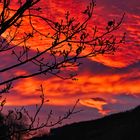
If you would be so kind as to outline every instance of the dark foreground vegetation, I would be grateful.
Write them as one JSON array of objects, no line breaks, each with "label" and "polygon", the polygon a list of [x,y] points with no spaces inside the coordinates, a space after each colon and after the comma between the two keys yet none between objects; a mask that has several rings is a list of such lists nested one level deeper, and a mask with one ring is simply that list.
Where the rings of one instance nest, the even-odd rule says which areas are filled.
[{"label": "dark foreground vegetation", "polygon": [[128,111],[110,115],[96,120],[81,122],[72,124],[63,126],[63,127],[52,129],[49,135],[45,135],[41,137],[37,137],[32,139],[33,140],[140,140],[140,106]]}]

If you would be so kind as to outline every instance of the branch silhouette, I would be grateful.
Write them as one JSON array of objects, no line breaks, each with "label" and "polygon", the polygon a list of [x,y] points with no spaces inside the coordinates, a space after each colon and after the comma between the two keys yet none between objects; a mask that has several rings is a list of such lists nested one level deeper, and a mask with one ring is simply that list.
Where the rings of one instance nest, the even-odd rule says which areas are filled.
[{"label": "branch silhouette", "polygon": [[[18,0],[17,3],[18,8],[11,8],[12,2],[9,0],[1,0],[0,5],[3,9],[0,9],[0,55],[7,54],[3,57],[7,57],[7,55],[11,55],[11,58],[15,60],[14,63],[9,64],[8,66],[4,66],[0,68],[0,73],[1,77],[5,74],[10,73],[14,70],[18,70],[21,66],[25,68],[28,65],[36,68],[28,74],[21,74],[17,76],[7,76],[1,79],[0,79],[1,109],[0,111],[1,113],[6,102],[6,99],[2,99],[2,95],[5,93],[10,92],[10,89],[13,88],[13,84],[15,81],[37,76],[42,75],[46,76],[49,74],[56,76],[64,80],[69,79],[76,80],[75,76],[78,74],[74,71],[69,71],[68,68],[73,67],[78,67],[82,64],[78,61],[84,58],[94,57],[98,55],[110,54],[114,54],[118,47],[120,47],[125,41],[125,33],[118,37],[115,35],[114,31],[118,30],[122,23],[124,18],[125,13],[117,23],[114,19],[109,21],[104,28],[104,32],[98,35],[98,27],[94,25],[90,33],[88,23],[92,17],[96,3],[92,0],[86,8],[81,14],[85,17],[79,22],[76,18],[72,17],[70,13],[66,12],[64,16],[65,17],[58,21],[56,21],[46,17],[42,15],[43,9],[39,5],[40,0],[25,0],[27,1]],[[45,127],[51,127],[56,125],[60,123],[64,120],[68,118],[73,114],[80,112],[75,110],[78,100],[72,109],[67,112],[64,116],[59,117],[58,121],[50,124],[50,119],[52,115],[52,111],[49,113],[45,123],[35,126],[39,113],[45,102],[43,87],[41,85],[40,89],[41,93],[41,102],[39,106],[36,110],[34,116],[30,116],[27,110],[23,107],[20,111],[10,112],[8,116],[14,114],[15,118],[14,119],[16,124],[18,120],[22,120],[22,114],[31,122],[22,129],[17,129],[15,128],[5,135],[10,138],[13,137],[17,137],[17,134],[29,134],[33,131],[35,131]],[[44,39],[48,40],[48,46],[37,47],[33,54],[32,52],[34,46],[27,46],[29,40],[34,38],[38,35]],[[34,19],[37,19],[44,22],[48,29],[45,33],[41,31],[34,25]],[[28,24],[30,31],[24,31],[24,33],[21,33],[21,29],[24,24],[25,18],[28,19]],[[47,57],[48,53],[51,59]],[[65,76],[64,72],[68,72]],[[44,47],[42,51],[41,47]],[[7,35],[4,37],[5,33]]]}]

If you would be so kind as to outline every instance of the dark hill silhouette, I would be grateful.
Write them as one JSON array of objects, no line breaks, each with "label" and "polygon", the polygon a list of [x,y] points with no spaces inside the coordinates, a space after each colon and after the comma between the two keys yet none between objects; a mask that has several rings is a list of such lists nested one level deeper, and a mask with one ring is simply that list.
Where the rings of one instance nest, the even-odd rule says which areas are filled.
[{"label": "dark hill silhouette", "polygon": [[34,140],[140,140],[140,106],[128,111],[114,114],[104,117],[100,119],[89,121],[82,122],[70,124],[71,125],[66,125],[62,127],[56,128],[51,130],[50,134],[48,136],[46,135],[36,138],[38,137],[31,139]]}]

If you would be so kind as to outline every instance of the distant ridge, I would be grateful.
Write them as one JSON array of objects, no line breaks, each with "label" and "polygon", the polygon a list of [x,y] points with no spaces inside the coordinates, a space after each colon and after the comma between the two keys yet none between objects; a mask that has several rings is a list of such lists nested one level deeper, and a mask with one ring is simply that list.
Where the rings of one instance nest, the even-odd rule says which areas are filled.
[{"label": "distant ridge", "polygon": [[41,137],[31,139],[34,140],[140,140],[140,106],[137,106],[137,107],[128,111],[123,112],[114,114],[104,117],[100,119],[82,122],[70,124],[71,125],[67,125],[57,128],[51,130],[50,135],[45,135]]}]

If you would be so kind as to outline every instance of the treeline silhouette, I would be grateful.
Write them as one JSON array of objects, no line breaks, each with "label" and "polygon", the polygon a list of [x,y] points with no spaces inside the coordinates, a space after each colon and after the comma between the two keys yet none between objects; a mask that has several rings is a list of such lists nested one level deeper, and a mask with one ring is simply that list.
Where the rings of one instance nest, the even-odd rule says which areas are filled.
[{"label": "treeline silhouette", "polygon": [[123,112],[114,114],[95,120],[88,121],[70,124],[71,125],[67,125],[57,128],[51,129],[51,131],[49,135],[45,135],[41,137],[35,137],[31,139],[34,140],[140,140],[140,106],[137,107],[128,111]]}]

